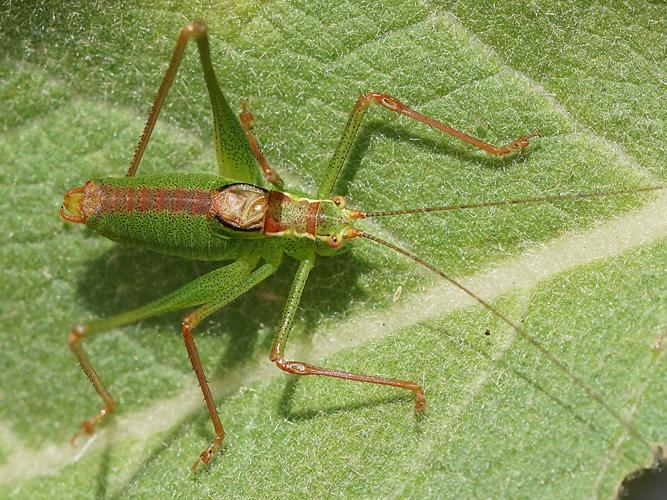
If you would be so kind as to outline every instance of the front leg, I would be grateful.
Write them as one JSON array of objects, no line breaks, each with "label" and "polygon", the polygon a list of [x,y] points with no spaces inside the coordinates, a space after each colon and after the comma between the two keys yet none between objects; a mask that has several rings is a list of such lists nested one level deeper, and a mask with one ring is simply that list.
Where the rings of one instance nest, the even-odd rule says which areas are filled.
[{"label": "front leg", "polygon": [[426,124],[436,129],[453,136],[489,153],[496,156],[505,156],[516,150],[527,147],[531,138],[539,136],[538,131],[522,136],[503,146],[495,146],[451,127],[433,118],[413,110],[394,97],[382,93],[372,92],[359,97],[342,134],[338,145],[330,162],[324,179],[318,191],[318,198],[325,198],[329,196],[347,157],[357,133],[366,110],[371,103],[375,103],[390,111],[406,116],[412,119]]},{"label": "front leg", "polygon": [[359,374],[316,366],[302,362],[284,359],[284,349],[303,290],[310,271],[314,263],[314,255],[312,258],[302,261],[297,271],[288,295],[287,303],[281,315],[278,328],[274,337],[270,356],[270,360],[275,363],[278,368],[289,373],[297,375],[316,375],[397,387],[408,390],[414,393],[415,401],[414,412],[418,414],[423,412],[426,405],[423,388],[415,382],[372,375]]}]

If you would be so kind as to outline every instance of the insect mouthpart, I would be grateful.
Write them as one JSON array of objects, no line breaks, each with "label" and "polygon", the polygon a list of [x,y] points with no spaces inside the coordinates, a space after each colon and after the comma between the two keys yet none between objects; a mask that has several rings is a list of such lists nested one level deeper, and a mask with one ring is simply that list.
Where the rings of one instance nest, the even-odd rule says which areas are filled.
[{"label": "insect mouthpart", "polygon": [[67,192],[64,196],[64,200],[60,210],[60,214],[63,219],[69,222],[80,223],[85,223],[86,218],[83,211],[83,199],[85,186],[79,186]]}]

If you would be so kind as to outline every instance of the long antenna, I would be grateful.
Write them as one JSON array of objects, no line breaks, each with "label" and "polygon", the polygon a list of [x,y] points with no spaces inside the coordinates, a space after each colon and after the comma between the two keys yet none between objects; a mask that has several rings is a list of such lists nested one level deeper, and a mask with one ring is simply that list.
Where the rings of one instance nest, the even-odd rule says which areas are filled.
[{"label": "long antenna", "polygon": [[360,219],[373,217],[390,216],[435,212],[452,211],[462,209],[508,206],[514,205],[560,201],[570,201],[619,195],[662,190],[667,189],[667,185],[658,185],[654,186],[602,192],[580,193],[534,197],[520,199],[493,201],[465,204],[460,204],[437,207],[432,207],[409,209],[386,211],[356,211],[355,217]]},{"label": "long antenna", "polygon": [[620,414],[606,403],[602,397],[590,387],[565,364],[557,358],[539,341],[533,336],[529,334],[520,326],[475,293],[441,270],[430,264],[416,255],[406,250],[374,236],[362,230],[356,229],[355,236],[363,237],[387,247],[411,259],[417,263],[433,272],[467,294],[486,309],[506,323],[524,339],[537,349],[552,363],[578,386],[586,392],[589,397],[612,416],[634,437],[650,449],[653,449],[646,439]]}]

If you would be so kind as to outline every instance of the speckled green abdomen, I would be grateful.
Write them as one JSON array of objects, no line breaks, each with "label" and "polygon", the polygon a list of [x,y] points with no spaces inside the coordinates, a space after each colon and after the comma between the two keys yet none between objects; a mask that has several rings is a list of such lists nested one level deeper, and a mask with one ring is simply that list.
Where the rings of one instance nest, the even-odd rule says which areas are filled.
[{"label": "speckled green abdomen", "polygon": [[89,181],[86,185],[82,204],[87,226],[110,239],[136,245],[158,252],[201,260],[220,260],[237,257],[255,243],[242,239],[230,239],[220,230],[218,222],[210,216],[212,195],[222,187],[236,182],[223,177],[199,174],[166,174],[156,176],[109,178]]}]

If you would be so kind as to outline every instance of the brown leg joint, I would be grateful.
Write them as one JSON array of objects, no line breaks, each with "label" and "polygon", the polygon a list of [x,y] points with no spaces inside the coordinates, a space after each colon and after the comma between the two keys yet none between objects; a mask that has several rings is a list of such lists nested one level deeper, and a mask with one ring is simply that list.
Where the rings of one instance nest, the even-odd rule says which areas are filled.
[{"label": "brown leg joint", "polygon": [[405,380],[387,378],[371,375],[358,374],[337,370],[319,367],[296,361],[290,361],[286,360],[281,357],[275,357],[271,356],[271,360],[282,370],[295,375],[317,375],[369,383],[396,387],[412,391],[415,397],[415,413],[420,415],[425,409],[426,403],[424,393],[422,387],[414,382]]}]

